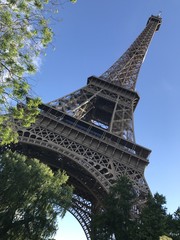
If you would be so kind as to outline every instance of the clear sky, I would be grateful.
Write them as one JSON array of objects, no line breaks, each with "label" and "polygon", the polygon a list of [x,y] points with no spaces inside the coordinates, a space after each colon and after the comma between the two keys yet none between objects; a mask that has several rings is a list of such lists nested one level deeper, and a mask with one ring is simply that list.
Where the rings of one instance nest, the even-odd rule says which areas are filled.
[{"label": "clear sky", "polygon": [[[137,83],[136,89],[140,96],[140,100],[134,114],[136,142],[139,144],[152,150],[150,157],[150,163],[145,171],[145,177],[153,194],[157,192],[166,196],[168,211],[174,212],[180,204],[180,189],[179,185],[180,181],[180,125],[180,93],[179,95],[180,83],[180,4],[180,0],[124,0],[115,0],[111,1],[103,0],[79,0],[76,4],[67,3],[60,7],[60,21],[54,24],[55,35],[55,39],[53,43],[56,49],[48,48],[47,56],[42,59],[39,73],[34,78],[33,89],[37,95],[42,97],[43,101],[47,102],[63,96],[85,85],[88,77],[92,75],[99,76],[117,60],[130,45],[145,27],[147,21],[151,14],[157,15],[161,10],[163,21],[160,31],[155,34],[144,63],[141,69]],[[69,213],[62,222],[60,221],[60,231],[57,236],[57,240],[86,240],[85,236],[80,231]]]}]

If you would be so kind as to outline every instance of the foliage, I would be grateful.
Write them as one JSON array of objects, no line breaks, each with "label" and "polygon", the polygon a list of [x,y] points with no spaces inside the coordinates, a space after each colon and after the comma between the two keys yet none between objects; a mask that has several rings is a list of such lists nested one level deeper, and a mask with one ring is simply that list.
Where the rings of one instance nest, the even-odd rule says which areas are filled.
[{"label": "foliage", "polygon": [[[0,5],[0,26],[1,30],[0,39],[0,47],[1,51],[0,58],[0,91],[1,95],[0,100],[0,115],[9,113],[9,107],[15,113],[15,117],[19,119],[20,117],[25,119],[24,111],[17,111],[17,108],[12,109],[12,100],[17,102],[24,101],[30,87],[24,74],[30,74],[36,72],[35,58],[40,54],[43,47],[47,46],[48,42],[50,42],[52,37],[52,31],[48,26],[48,21],[41,12],[47,1],[39,1],[33,0],[27,1],[1,0]],[[0,117],[0,127],[1,133],[0,137],[2,140],[1,144],[7,144],[13,141],[17,141],[17,134],[13,123],[9,115]],[[32,111],[29,110],[29,119]],[[32,114],[34,116],[38,114],[38,112]],[[28,124],[28,126],[31,122],[31,118]],[[34,100],[36,103],[37,99]]]},{"label": "foliage", "polygon": [[173,240],[179,240],[180,238],[180,207],[178,207],[176,211],[175,210],[174,214],[170,215],[169,213],[167,221],[168,225],[168,230],[169,236],[173,238]]},{"label": "foliage", "polygon": [[154,240],[167,239],[180,240],[180,207],[173,215],[167,214],[165,203],[166,205],[166,200],[164,196],[157,193],[154,196],[150,195],[147,198],[146,204],[143,207],[137,219],[132,213],[133,208],[136,204],[136,196],[134,192],[131,184],[126,177],[121,177],[116,183],[110,190],[104,203],[103,209],[99,213],[95,214],[92,220],[92,240],[107,240],[111,239],[122,240]]},{"label": "foliage", "polygon": [[[9,114],[9,109],[17,103],[15,102],[24,102],[30,90],[30,86],[28,79],[29,74],[35,73],[37,70],[37,66],[38,56],[43,53],[44,49],[51,41],[54,33],[50,27],[50,21],[53,13],[57,12],[56,9],[58,1],[54,0],[4,0],[0,0],[0,130],[4,130],[0,133],[1,145],[17,141],[17,133],[15,133],[15,127]],[[37,109],[36,104],[39,99],[33,99],[31,105],[33,105],[33,113],[29,108],[27,116],[21,109],[20,113],[16,108],[11,112],[15,112],[18,119],[23,117],[25,119],[28,115],[28,120],[26,119],[24,126],[30,125],[34,120],[38,113]],[[5,131],[4,128],[7,124],[7,128]],[[7,115],[5,117],[1,115]]]},{"label": "foliage", "polygon": [[56,231],[56,218],[58,214],[63,217],[71,202],[72,188],[66,184],[68,177],[64,172],[57,171],[59,172],[54,173],[47,166],[35,159],[30,159],[15,152],[8,151],[0,155],[0,239],[7,240],[13,239],[14,240],[29,240],[52,239],[53,235]]},{"label": "foliage", "polygon": [[93,223],[92,222],[93,227],[93,231],[92,234],[96,237],[93,239],[100,240],[109,240],[110,236],[115,236],[115,239],[118,240],[130,239],[131,231],[132,228],[131,213],[132,206],[135,200],[136,195],[131,184],[127,178],[125,177],[120,177],[122,178],[118,179],[115,185],[111,187],[110,191],[105,200],[104,205],[104,209],[98,214],[94,216]]},{"label": "foliage", "polygon": [[136,228],[138,232],[136,234],[135,233],[136,237],[135,239],[142,240],[159,240],[159,236],[166,235],[167,227],[167,215],[165,206],[166,201],[164,196],[157,193],[153,196],[149,195],[146,204],[141,213]]}]

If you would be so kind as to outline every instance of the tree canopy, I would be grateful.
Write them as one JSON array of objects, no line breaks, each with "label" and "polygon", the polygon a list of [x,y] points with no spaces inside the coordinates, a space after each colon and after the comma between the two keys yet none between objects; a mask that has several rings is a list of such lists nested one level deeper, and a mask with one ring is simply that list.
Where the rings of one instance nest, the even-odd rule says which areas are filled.
[{"label": "tree canopy", "polygon": [[129,239],[131,230],[130,231],[131,225],[131,209],[134,202],[136,196],[131,183],[125,176],[124,176],[117,180],[116,184],[110,188],[110,191],[106,198],[104,202],[102,211],[95,215],[93,221],[92,220],[93,231],[92,233],[94,238],[91,239],[96,240],[109,240],[114,235],[116,240],[120,240]]},{"label": "tree canopy", "polygon": [[166,200],[164,196],[157,193],[152,196],[150,193],[148,197],[145,204],[138,215],[134,212],[137,202],[137,195],[136,195],[132,185],[127,178],[123,176],[112,186],[103,204],[103,209],[99,212],[95,214],[92,220],[92,240],[107,240],[111,239],[122,240],[156,240],[167,239],[180,240],[180,208],[173,214],[167,214],[167,210],[165,206]]},{"label": "tree canopy", "polygon": [[[57,4],[60,4],[60,1],[52,0],[0,0],[0,133],[1,145],[10,143],[11,142],[16,142],[18,137],[15,126],[11,118],[11,116],[21,120],[24,119],[22,123],[26,127],[34,123],[39,112],[37,107],[40,102],[39,98],[32,99],[30,105],[26,105],[26,110],[22,108],[18,109],[15,107],[16,103],[24,102],[30,90],[30,85],[28,79],[29,74],[34,74],[37,70],[37,60],[51,41],[53,36],[53,31],[50,26],[50,22],[52,15],[56,12]],[[68,0],[71,2],[77,2],[74,0]]]},{"label": "tree canopy", "polygon": [[178,207],[176,211],[171,215],[172,214],[169,214],[167,219],[168,229],[169,234],[172,238],[174,240],[179,240],[180,238],[180,207]]},{"label": "tree canopy", "polygon": [[164,196],[157,193],[153,196],[149,194],[146,204],[143,209],[138,220],[137,226],[136,227],[137,231],[136,235],[137,235],[135,239],[140,240],[159,240],[159,237],[166,234],[167,232],[167,215],[166,206],[165,208],[166,201]]},{"label": "tree canopy", "polygon": [[29,240],[52,239],[57,229],[56,218],[59,214],[62,218],[71,203],[72,192],[72,188],[66,184],[68,177],[64,172],[58,171],[54,173],[51,169],[42,163],[35,159],[31,159],[15,152],[8,151],[0,155],[0,239],[7,240],[13,239],[14,240]]},{"label": "tree canopy", "polygon": [[[37,120],[36,118],[39,113],[38,106],[41,102],[40,98],[29,99],[25,101],[31,89],[30,78],[30,74],[36,73],[38,66],[38,58],[44,54],[45,49],[51,41],[53,36],[53,31],[50,26],[50,21],[54,13],[57,13],[57,4],[61,4],[59,0],[0,0],[0,98],[0,145],[18,142],[18,136],[16,126],[16,120],[24,127],[28,127]],[[11,239],[19,240],[40,239],[52,239],[57,227],[56,220],[57,215],[63,216],[70,205],[72,193],[72,188],[67,185],[68,176],[63,172],[59,171],[55,173],[49,168],[35,159],[31,159],[15,152],[5,151],[0,154],[0,239],[8,240]],[[69,0],[70,2],[75,3],[75,0]]]}]

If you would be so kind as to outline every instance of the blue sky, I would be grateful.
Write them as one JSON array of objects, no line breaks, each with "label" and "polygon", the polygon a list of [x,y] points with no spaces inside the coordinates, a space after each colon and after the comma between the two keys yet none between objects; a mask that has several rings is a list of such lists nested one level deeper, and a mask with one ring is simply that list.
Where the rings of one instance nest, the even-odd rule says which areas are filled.
[{"label": "blue sky", "polygon": [[[157,15],[161,10],[163,21],[160,31],[155,34],[144,63],[141,69],[137,83],[136,89],[140,96],[140,100],[134,114],[136,142],[143,146],[151,149],[152,153],[149,158],[150,162],[149,166],[145,169],[145,177],[153,194],[157,192],[166,196],[168,211],[174,212],[180,204],[180,193],[179,189],[180,177],[179,171],[180,167],[180,129],[179,125],[180,121],[180,93],[179,95],[180,83],[179,73],[180,65],[180,0],[128,0],[124,1],[118,0],[109,1],[105,0],[79,0],[76,4],[65,3],[60,8],[59,22],[54,23],[55,36],[53,44],[56,48],[54,52],[50,46],[47,52],[47,56],[43,58],[39,73],[34,77],[33,88],[37,95],[42,97],[43,101],[47,102],[63,96],[85,85],[88,77],[92,75],[99,76],[117,60],[130,45],[145,27],[147,21],[151,14]],[[86,239],[78,228],[69,213],[60,224],[61,231],[57,236],[57,240],[84,240]]]}]

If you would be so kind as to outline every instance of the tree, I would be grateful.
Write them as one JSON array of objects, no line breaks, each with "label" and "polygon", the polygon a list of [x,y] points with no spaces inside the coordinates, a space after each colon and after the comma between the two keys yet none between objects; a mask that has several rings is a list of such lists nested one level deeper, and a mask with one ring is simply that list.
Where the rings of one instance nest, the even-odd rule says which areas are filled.
[{"label": "tree", "polygon": [[179,240],[180,238],[180,207],[178,207],[178,208],[173,215],[172,221],[173,225],[173,227],[172,232],[173,232],[172,236],[174,240]]},{"label": "tree", "polygon": [[167,216],[166,209],[163,205],[167,202],[166,201],[164,196],[157,193],[153,196],[149,195],[145,206],[142,210],[142,211],[138,220],[137,228],[136,237],[135,239],[142,240],[159,240],[160,236],[165,235],[166,235],[167,229]]},{"label": "tree", "polygon": [[67,185],[68,176],[63,172],[58,171],[55,173],[47,166],[35,159],[31,159],[15,152],[8,151],[0,154],[0,239],[7,240],[13,239],[14,240],[29,240],[52,239],[53,235],[57,230],[56,219],[57,215],[63,216],[71,203],[72,187]]},{"label": "tree", "polygon": [[168,230],[169,236],[173,238],[173,240],[179,240],[180,238],[180,207],[178,207],[176,211],[175,210],[174,214],[171,215],[171,214],[168,215],[167,220]]},{"label": "tree", "polygon": [[[37,69],[37,64],[36,64],[38,56],[43,53],[44,50],[51,41],[54,33],[50,27],[50,20],[54,12],[57,12],[56,9],[58,1],[54,0],[0,0],[0,135],[1,145],[10,143],[11,142],[16,142],[18,137],[15,126],[11,117],[12,116],[20,120],[24,119],[23,123],[25,127],[29,126],[36,121],[35,120],[39,112],[37,107],[41,100],[38,98],[31,100],[30,109],[27,104],[26,109],[21,108],[20,110],[14,107],[15,103],[24,102],[30,90],[30,86],[28,79],[29,74],[35,73]],[[77,2],[73,0],[68,0],[71,2]],[[9,110],[11,114],[9,116]]]},{"label": "tree", "polygon": [[93,232],[91,233],[94,235],[92,239],[101,240],[109,240],[113,235],[116,240],[125,240],[130,239],[131,235],[132,235],[131,231],[133,226],[133,223],[131,219],[131,213],[132,207],[135,201],[136,196],[132,185],[128,179],[124,176],[117,180],[116,184],[110,188],[110,191],[105,200],[104,204],[103,209],[99,214],[95,215],[92,221]]},{"label": "tree", "polygon": [[146,202],[138,216],[134,215],[133,209],[136,205],[137,198],[132,185],[126,177],[121,177],[116,183],[115,185],[110,188],[110,191],[105,200],[103,204],[103,209],[99,213],[95,214],[92,220],[92,240],[107,240],[111,239],[122,240],[153,240],[168,239],[179,240],[180,232],[180,212],[179,208],[173,215],[167,215],[166,209],[165,205],[166,201],[164,196],[157,193],[153,196],[149,195]]}]

